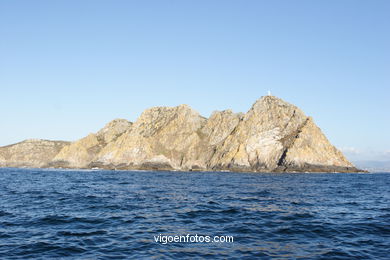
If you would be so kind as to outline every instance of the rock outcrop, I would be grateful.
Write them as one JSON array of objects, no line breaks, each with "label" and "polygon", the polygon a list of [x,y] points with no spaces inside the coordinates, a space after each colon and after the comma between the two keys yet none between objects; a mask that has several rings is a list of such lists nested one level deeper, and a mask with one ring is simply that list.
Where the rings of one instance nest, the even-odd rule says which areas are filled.
[{"label": "rock outcrop", "polygon": [[52,167],[77,168],[87,168],[91,162],[100,151],[109,143],[113,142],[121,135],[126,131],[130,129],[132,123],[124,119],[116,119],[106,124],[106,126],[95,134],[91,134],[69,145],[64,147],[53,159],[48,165]]},{"label": "rock outcrop", "polygon": [[[311,118],[306,116],[299,108],[273,96],[265,96],[258,100],[246,114],[236,114],[229,110],[214,112],[207,120],[185,104],[175,107],[156,107],[145,110],[134,124],[122,119],[112,121],[96,134],[91,134],[69,145],[63,146],[61,150],[49,151],[52,160],[42,160],[38,167],[48,166],[52,167],[126,169],[181,170],[226,171],[270,172],[329,172],[349,172],[358,171],[327,139]],[[0,164],[10,160],[0,152]],[[19,161],[19,165],[28,164],[29,157]]]},{"label": "rock outcrop", "polygon": [[194,149],[200,144],[201,138],[198,132],[204,124],[206,124],[207,119],[202,117],[195,111],[186,105],[181,105],[176,107],[158,107],[147,109],[133,125],[131,129],[116,140],[105,147],[97,156],[94,165],[100,165],[111,168],[115,167],[135,169],[180,169],[196,156]]},{"label": "rock outcrop", "polygon": [[15,144],[6,146],[0,147],[0,167],[31,167],[35,168],[44,167],[50,162],[51,162],[55,155],[58,154],[61,149],[70,144],[69,142],[59,141],[53,141],[37,139],[30,139]]},{"label": "rock outcrop", "polygon": [[309,117],[301,128],[297,131],[297,135],[293,136],[288,146],[286,146],[280,161],[279,165],[285,168],[282,170],[296,170],[305,169],[308,171],[342,171],[349,168],[354,169],[354,166],[345,158],[341,152],[331,145],[325,136],[318,127],[314,124],[313,119]]}]

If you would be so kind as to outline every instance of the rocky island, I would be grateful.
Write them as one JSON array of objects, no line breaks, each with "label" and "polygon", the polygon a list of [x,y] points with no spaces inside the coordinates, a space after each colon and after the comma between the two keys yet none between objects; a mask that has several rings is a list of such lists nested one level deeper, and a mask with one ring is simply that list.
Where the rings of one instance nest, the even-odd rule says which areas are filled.
[{"label": "rocky island", "polygon": [[16,144],[0,147],[0,167],[74,168],[92,168],[142,170],[222,171],[259,172],[357,172],[361,171],[348,161],[341,152],[330,143],[311,117],[307,116],[297,107],[273,96],[265,96],[256,101],[246,114],[234,113],[230,110],[216,111],[207,119],[187,105],[180,105],[176,107],[156,107],[145,110],[134,124],[124,119],[117,119],[110,122],[99,131],[74,142],[39,140],[27,140]]}]

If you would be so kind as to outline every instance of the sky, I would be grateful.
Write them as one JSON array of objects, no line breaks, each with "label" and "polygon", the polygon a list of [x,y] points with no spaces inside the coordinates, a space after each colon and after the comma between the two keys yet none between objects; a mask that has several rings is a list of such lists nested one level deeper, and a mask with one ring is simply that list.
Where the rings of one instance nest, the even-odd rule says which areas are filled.
[{"label": "sky", "polygon": [[300,107],[307,115],[312,116],[329,140],[352,160],[390,160],[390,1],[328,0],[319,1],[289,0],[256,1],[206,0],[111,1],[87,0],[40,1],[2,0],[0,7],[0,145],[5,145],[31,138],[62,140],[76,140],[100,129],[112,119],[123,118],[133,121],[147,108],[154,106],[174,106],[186,103],[207,118],[215,110],[231,109],[236,112],[246,112],[254,102],[270,90],[272,94]]}]

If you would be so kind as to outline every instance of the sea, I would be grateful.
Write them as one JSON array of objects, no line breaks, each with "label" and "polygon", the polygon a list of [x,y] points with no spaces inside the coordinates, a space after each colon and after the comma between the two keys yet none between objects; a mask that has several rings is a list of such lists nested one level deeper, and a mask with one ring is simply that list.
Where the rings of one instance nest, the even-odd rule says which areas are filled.
[{"label": "sea", "polygon": [[0,259],[390,259],[390,173],[272,173],[126,171],[30,169],[2,168],[0,172]]}]

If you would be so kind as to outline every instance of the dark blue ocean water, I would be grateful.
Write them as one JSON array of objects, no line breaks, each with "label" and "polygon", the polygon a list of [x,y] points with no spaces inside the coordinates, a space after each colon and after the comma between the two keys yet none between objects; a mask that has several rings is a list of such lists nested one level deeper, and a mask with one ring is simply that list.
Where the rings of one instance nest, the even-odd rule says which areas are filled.
[{"label": "dark blue ocean water", "polygon": [[[274,259],[390,259],[390,174],[257,174],[235,173],[160,172],[102,171],[75,171],[20,169],[0,169],[0,259],[142,259],[147,258]],[[234,236],[234,243],[155,243],[154,236],[165,235]]]}]

